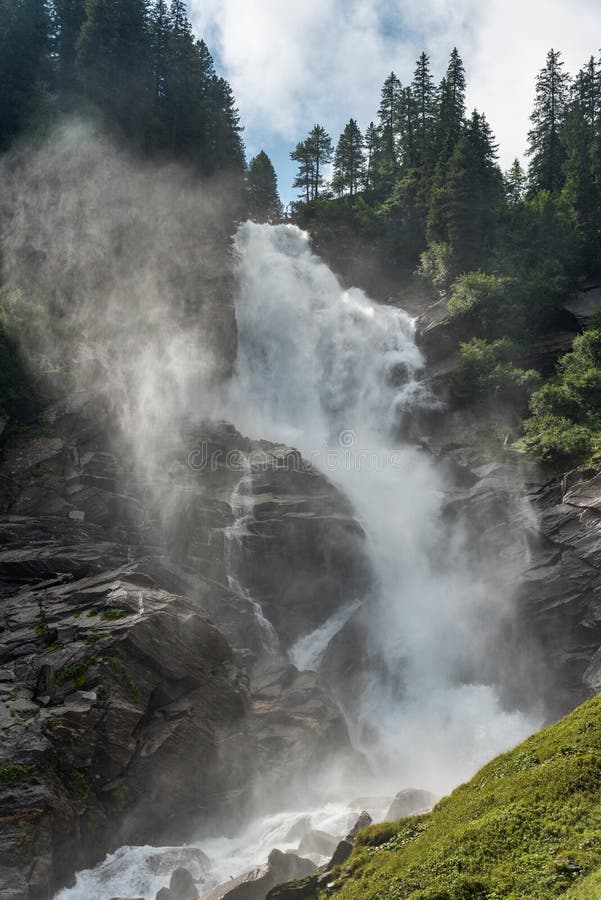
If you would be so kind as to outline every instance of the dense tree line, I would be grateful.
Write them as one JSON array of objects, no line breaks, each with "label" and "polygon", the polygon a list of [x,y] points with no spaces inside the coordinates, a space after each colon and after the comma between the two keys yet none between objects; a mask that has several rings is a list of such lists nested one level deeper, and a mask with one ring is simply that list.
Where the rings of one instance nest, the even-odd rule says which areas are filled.
[{"label": "dense tree line", "polygon": [[243,177],[245,164],[242,130],[230,86],[215,71],[212,57],[204,41],[195,39],[183,0],[57,0],[0,0],[0,149],[6,149],[19,135],[47,127],[59,114],[78,112],[94,116],[137,150],[152,156],[172,158],[189,162],[203,175],[226,171]]},{"label": "dense tree line", "polygon": [[[565,71],[560,51],[550,50],[535,85],[535,97],[527,143],[527,171],[517,159],[505,174],[499,166],[497,144],[486,117],[480,111],[466,112],[466,74],[459,52],[453,49],[443,79],[436,85],[427,54],[422,53],[406,86],[393,72],[384,81],[377,117],[362,135],[355,119],[349,120],[334,150],[324,127],[318,124],[291,155],[300,163],[296,184],[301,190],[295,209],[297,220],[319,236],[324,253],[353,233],[410,292],[429,288],[433,296],[447,299],[449,333],[460,351],[461,369],[456,378],[455,397],[460,401],[502,399],[527,411],[528,396],[538,383],[534,373],[519,368],[530,339],[558,320],[562,297],[574,282],[601,273],[601,61],[592,56],[573,78]],[[581,430],[596,420],[581,410],[576,420]],[[323,182],[324,165],[333,160],[331,185]],[[542,408],[540,400],[532,400],[535,419]],[[565,421],[552,430],[566,438]],[[528,423],[531,446],[537,423]],[[545,425],[552,424],[547,402]]]}]

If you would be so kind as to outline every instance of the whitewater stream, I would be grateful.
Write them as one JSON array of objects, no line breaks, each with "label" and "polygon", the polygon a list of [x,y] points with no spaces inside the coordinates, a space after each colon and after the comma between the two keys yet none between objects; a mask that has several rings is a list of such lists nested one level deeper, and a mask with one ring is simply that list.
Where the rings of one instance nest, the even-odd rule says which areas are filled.
[{"label": "whitewater stream", "polygon": [[[389,797],[404,787],[426,788],[440,795],[470,776],[482,763],[530,734],[539,723],[518,712],[504,710],[492,685],[460,682],[459,671],[474,671],[509,602],[485,559],[476,571],[468,562],[461,532],[447,535],[442,521],[443,477],[420,447],[399,439],[417,413],[436,403],[420,380],[423,360],[416,344],[412,320],[399,308],[374,303],[359,289],[344,290],[330,269],[311,252],[308,236],[293,226],[261,226],[248,223],[237,234],[239,289],[237,300],[238,363],[229,391],[226,415],[244,436],[294,446],[347,495],[365,531],[377,584],[369,598],[354,597],[291,648],[289,658],[299,668],[317,670],[331,638],[369,603],[367,650],[380,664],[365,677],[358,706],[348,720],[353,745],[367,755],[374,773],[372,793]],[[257,820],[234,837],[199,841],[211,862],[207,888],[264,862],[271,848],[292,849],[285,836],[301,814],[310,815],[312,827],[343,836],[358,816],[352,784],[339,802],[320,809],[287,809]],[[116,896],[153,898],[166,879],[152,875],[147,863],[155,848],[122,848],[94,870],[78,874],[76,886],[57,894],[57,900],[107,900]],[[226,537],[226,565],[231,589],[250,603],[264,633],[265,654],[280,654],[277,635],[238,577],[236,558],[244,531],[252,515],[252,461],[246,466],[230,500],[235,520]],[[382,819],[387,809],[374,803],[372,817]]]}]

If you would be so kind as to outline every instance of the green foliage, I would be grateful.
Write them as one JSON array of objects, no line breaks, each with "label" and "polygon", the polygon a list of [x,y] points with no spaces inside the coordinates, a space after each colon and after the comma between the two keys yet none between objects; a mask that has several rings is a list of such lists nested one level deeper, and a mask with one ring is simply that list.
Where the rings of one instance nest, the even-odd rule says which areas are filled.
[{"label": "green foliage", "polygon": [[37,643],[41,645],[49,645],[51,641],[51,634],[49,626],[44,618],[40,617],[37,623],[34,627],[34,630],[36,635]]},{"label": "green foliage", "polygon": [[126,617],[127,615],[127,611],[116,607],[111,607],[104,610],[101,614],[100,618],[104,621],[117,621]]},{"label": "green foliage", "polygon": [[545,414],[529,419],[525,424],[525,433],[520,445],[539,456],[543,461],[562,467],[569,467],[583,461],[591,454],[594,444],[594,435],[588,427],[575,424],[573,420],[564,417],[551,414]]},{"label": "green foliage", "polygon": [[66,787],[70,794],[77,800],[84,801],[90,797],[91,789],[88,779],[82,771],[75,769],[68,774],[66,781]]},{"label": "green foliage", "polygon": [[511,360],[515,353],[515,347],[506,339],[497,340],[491,343],[479,338],[474,338],[460,346],[459,365],[453,376],[452,393],[456,403],[478,404],[497,402],[509,405],[518,410],[525,409],[529,396],[540,381],[540,375],[533,370],[525,370],[515,366]]},{"label": "green foliage", "polygon": [[596,894],[586,893],[587,885],[599,884],[598,875],[586,877],[601,867],[601,808],[597,802],[601,785],[601,698],[596,697],[556,724],[538,733],[513,750],[494,759],[470,781],[442,800],[430,814],[372,826],[360,835],[351,858],[328,887],[328,895],[346,900],[373,900],[384,897],[405,900],[480,898],[487,900],[542,900],[562,896],[581,900]]},{"label": "green foliage", "polygon": [[584,461],[591,455],[601,437],[601,330],[598,326],[600,315],[593,319],[591,328],[575,338],[571,352],[565,355],[558,363],[556,378],[543,386],[533,394],[530,403],[531,416],[525,424],[525,433],[521,445],[538,455],[545,461],[558,466],[574,465]]},{"label": "green foliage", "polygon": [[249,218],[260,223],[275,223],[282,219],[283,215],[282,204],[279,197],[277,185],[277,177],[271,161],[265,152],[261,151],[258,155],[251,160],[246,178]]},{"label": "green foliage", "polygon": [[298,172],[293,185],[301,189],[301,196],[307,203],[318,199],[324,185],[324,169],[332,160],[333,149],[331,138],[320,124],[315,124],[305,141],[298,144],[295,149],[290,155],[292,160],[299,164]]},{"label": "green foliage", "polygon": [[15,782],[28,780],[36,776],[38,770],[35,766],[11,763],[0,764],[0,782],[6,783],[11,782]]},{"label": "green foliage", "polygon": [[239,117],[229,84],[217,75],[207,46],[194,37],[183,0],[120,0],[114,3],[101,0],[0,0],[0,80],[4,88],[0,102],[0,152],[23,133],[37,141],[47,135],[60,112],[80,112],[98,119],[138,152],[184,160],[204,175],[227,171],[242,196],[245,162]]},{"label": "green foliage", "polygon": [[363,136],[355,120],[351,118],[339,139],[334,157],[334,163],[332,187],[337,196],[341,196],[347,193],[352,197],[356,194],[365,181],[366,164],[363,153],[364,141]]},{"label": "green foliage", "polygon": [[459,277],[452,285],[448,306],[449,319],[468,319],[472,330],[485,337],[495,337],[514,334],[517,338],[523,334],[525,315],[523,291],[517,279],[480,272],[470,272]]},{"label": "green foliage", "polygon": [[62,685],[69,681],[73,681],[78,689],[83,688],[86,682],[88,669],[95,661],[95,657],[82,659],[75,662],[62,669],[57,673],[56,678],[57,684]]},{"label": "green foliage", "polygon": [[426,250],[421,254],[419,267],[417,271],[418,276],[439,290],[443,290],[449,287],[452,278],[451,273],[452,253],[450,245],[444,242],[431,242]]}]

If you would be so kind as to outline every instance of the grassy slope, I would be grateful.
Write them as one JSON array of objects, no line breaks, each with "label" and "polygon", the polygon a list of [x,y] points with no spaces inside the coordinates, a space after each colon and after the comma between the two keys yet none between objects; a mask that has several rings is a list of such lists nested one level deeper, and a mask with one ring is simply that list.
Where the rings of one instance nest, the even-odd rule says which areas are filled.
[{"label": "grassy slope", "polygon": [[343,868],[337,880],[334,895],[342,899],[397,898],[404,900],[472,900],[519,900],[564,896],[578,900],[601,899],[601,879],[599,872],[586,877],[601,865],[601,696],[588,701],[560,722],[532,736],[515,749],[493,760],[472,779],[438,804],[430,814],[369,827],[361,835],[349,864],[350,874]]}]

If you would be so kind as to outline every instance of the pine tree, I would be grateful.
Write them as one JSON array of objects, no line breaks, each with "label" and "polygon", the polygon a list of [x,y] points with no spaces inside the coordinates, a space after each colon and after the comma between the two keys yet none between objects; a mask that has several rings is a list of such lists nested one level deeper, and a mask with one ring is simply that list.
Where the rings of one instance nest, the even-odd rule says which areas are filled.
[{"label": "pine tree", "polygon": [[307,140],[306,141],[297,143],[295,150],[290,153],[291,159],[299,164],[298,172],[293,183],[293,188],[300,188],[302,192],[301,197],[308,204],[313,198],[314,172],[314,165],[313,156]]},{"label": "pine tree", "polygon": [[381,100],[378,115],[380,127],[380,142],[383,153],[390,159],[396,161],[396,142],[402,92],[402,84],[392,71],[385,81],[381,93]]},{"label": "pine tree", "polygon": [[401,97],[399,121],[399,146],[401,162],[405,170],[411,169],[418,165],[419,159],[417,140],[418,125],[417,120],[418,116],[417,107],[412,87],[403,89]]},{"label": "pine tree", "polygon": [[212,127],[215,134],[215,153],[211,168],[215,171],[223,171],[240,178],[244,176],[245,158],[245,151],[242,135],[243,128],[240,124],[240,117],[230,85],[225,79],[215,76],[213,83],[213,94],[215,105],[215,117]]},{"label": "pine tree", "polygon": [[367,128],[364,141],[366,157],[365,160],[365,176],[364,187],[367,192],[372,191],[374,184],[374,172],[379,143],[379,139],[378,130],[372,120]]},{"label": "pine tree", "polygon": [[332,185],[335,192],[340,196],[348,192],[351,197],[355,195],[364,181],[366,168],[363,152],[364,140],[356,121],[351,118],[339,139],[334,158],[334,171]]},{"label": "pine tree", "polygon": [[150,44],[153,73],[153,102],[155,113],[167,95],[168,70],[168,53],[170,34],[170,23],[169,12],[166,0],[155,0],[150,12],[149,27]]},{"label": "pine tree", "polygon": [[593,57],[584,69],[579,72],[572,87],[571,96],[564,119],[561,134],[565,155],[564,171],[565,179],[562,196],[574,213],[588,265],[592,267],[596,266],[601,256],[601,182],[599,178],[597,154],[597,127],[599,120],[598,75]]},{"label": "pine tree", "polygon": [[437,130],[438,134],[437,147],[440,162],[443,166],[450,157],[461,135],[465,112],[465,103],[466,83],[464,66],[457,48],[453,48],[446,73],[441,82],[438,93],[438,123]]},{"label": "pine tree", "polygon": [[44,0],[0,0],[0,86],[0,149],[7,146],[12,138],[18,133],[30,111],[30,106],[40,86],[48,76],[47,53],[50,27],[47,7]]},{"label": "pine tree", "polygon": [[511,205],[516,205],[524,198],[527,182],[527,176],[518,158],[513,161],[511,168],[505,174],[504,178],[506,198]]},{"label": "pine tree", "polygon": [[430,71],[428,55],[423,51],[418,60],[408,100],[412,104],[410,120],[415,122],[415,130],[414,137],[417,157],[416,161],[418,165],[428,166],[432,159],[433,151],[433,142],[436,117],[436,93],[433,78]]},{"label": "pine tree", "polygon": [[311,131],[306,142],[310,154],[312,158],[313,184],[312,187],[312,200],[318,197],[324,182],[323,169],[330,163],[332,159],[333,150],[331,138],[320,124],[316,124]]},{"label": "pine tree", "polygon": [[85,0],[54,0],[54,11],[56,22],[56,28],[55,47],[57,56],[58,72],[58,84],[64,103],[69,107],[72,96],[76,90],[76,68],[77,48],[79,35],[86,18],[86,5]]},{"label": "pine tree", "polygon": [[261,152],[251,160],[247,175],[247,186],[249,218],[260,223],[274,223],[280,221],[283,216],[283,209],[278,193],[276,173],[270,159],[264,151]]},{"label": "pine tree", "polygon": [[490,127],[484,116],[475,111],[466,125],[449,162],[446,189],[446,214],[448,242],[451,246],[458,271],[467,271],[482,264],[483,258],[492,246],[503,194],[502,176],[496,162],[497,150]]},{"label": "pine tree", "polygon": [[569,92],[569,75],[563,71],[563,63],[560,52],[551,49],[547,56],[546,64],[537,77],[535,106],[531,118],[533,126],[528,135],[528,154],[531,158],[529,169],[530,186],[532,191],[542,190],[558,191],[563,183],[563,167],[565,159],[565,152],[561,137],[561,131],[566,112]]},{"label": "pine tree", "polygon": [[148,33],[145,0],[87,0],[87,18],[81,30],[78,42],[76,66],[78,78],[85,98],[97,106],[108,123],[114,123],[131,138],[142,142],[151,102],[151,76],[149,34]]}]

